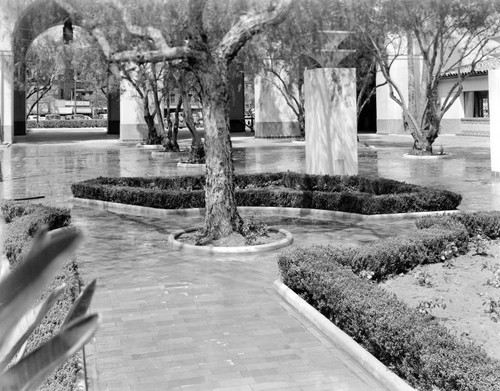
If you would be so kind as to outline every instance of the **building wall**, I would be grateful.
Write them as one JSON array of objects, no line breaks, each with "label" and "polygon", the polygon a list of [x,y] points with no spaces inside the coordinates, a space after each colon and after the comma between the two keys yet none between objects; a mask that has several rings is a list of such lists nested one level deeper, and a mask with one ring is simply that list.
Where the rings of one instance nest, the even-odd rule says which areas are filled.
[{"label": "building wall", "polygon": [[120,141],[127,142],[139,142],[147,139],[147,126],[144,121],[143,117],[144,113],[141,100],[138,96],[133,87],[127,81],[122,81],[121,85],[122,93],[120,99]]},{"label": "building wall", "polygon": [[296,116],[285,100],[283,96],[271,81],[274,76],[269,74],[256,76],[254,81],[255,117],[254,129],[256,138],[264,138],[295,137],[300,136],[300,131]]},{"label": "building wall", "polygon": [[[480,128],[484,130],[488,125],[488,120],[477,119],[474,121],[462,121],[463,118],[472,117],[474,101],[473,92],[488,90],[488,75],[482,75],[480,76],[471,76],[463,82],[463,91],[450,108],[444,115],[441,125],[441,134],[459,134],[466,129],[476,132]],[[404,134],[402,115],[402,110],[399,105],[390,98],[389,93],[389,87],[386,85],[378,88],[377,93],[377,133],[382,134]],[[406,55],[396,59],[391,70],[391,76],[396,82],[406,102],[408,98],[408,68]],[[438,93],[443,105],[447,94],[457,80],[453,78],[444,79],[439,82]],[[377,73],[377,84],[383,83],[385,79],[379,70]],[[421,73],[421,66],[416,66],[417,72],[416,80],[417,84]]]},{"label": "building wall", "polygon": [[[402,111],[399,105],[390,98],[388,85],[383,85],[377,89],[377,133],[382,134],[403,133]],[[408,100],[408,71],[407,56],[400,56],[394,62],[391,71],[391,76],[396,82],[405,100]],[[379,70],[376,75],[376,84],[378,85],[383,83],[386,80]]]}]

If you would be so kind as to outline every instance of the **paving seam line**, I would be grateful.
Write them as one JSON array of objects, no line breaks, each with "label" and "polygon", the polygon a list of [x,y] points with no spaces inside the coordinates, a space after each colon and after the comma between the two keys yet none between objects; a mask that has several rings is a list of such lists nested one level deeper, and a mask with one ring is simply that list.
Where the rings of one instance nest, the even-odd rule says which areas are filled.
[{"label": "paving seam line", "polygon": [[391,391],[417,391],[391,371],[382,363],[357,343],[349,336],[324,316],[315,309],[279,280],[276,280],[273,285],[276,292],[301,315],[308,320],[346,353],[356,362],[376,379],[384,385]]}]

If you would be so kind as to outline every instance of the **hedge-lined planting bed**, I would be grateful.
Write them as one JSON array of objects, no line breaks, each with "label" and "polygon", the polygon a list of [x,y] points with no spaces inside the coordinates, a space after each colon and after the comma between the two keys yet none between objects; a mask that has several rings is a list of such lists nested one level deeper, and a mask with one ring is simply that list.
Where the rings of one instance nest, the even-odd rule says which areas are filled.
[{"label": "hedge-lined planting bed", "polygon": [[32,120],[26,121],[26,126],[28,129],[33,128],[84,128],[107,127],[108,121],[104,119],[94,119],[86,120],[75,119],[71,120],[42,120],[38,122]]},{"label": "hedge-lined planting bed", "polygon": [[462,253],[466,250],[469,240],[480,232],[493,239],[500,237],[500,212],[475,212],[423,218],[417,222],[418,232],[378,241],[358,248],[336,247],[323,247],[299,248],[280,255],[278,262],[283,282],[414,387],[423,390],[495,391],[500,389],[500,361],[491,358],[479,347],[452,334],[429,315],[424,315],[406,305],[394,295],[378,287],[376,283],[367,279],[380,280],[394,274],[408,271],[420,264],[442,261],[441,255],[450,243],[454,243]]},{"label": "hedge-lined planting bed", "polygon": [[[49,230],[69,226],[71,219],[69,210],[56,208],[42,205],[2,200],[0,204],[0,210],[7,224],[4,234],[4,251],[12,267],[16,267],[18,263],[22,262],[31,245],[35,232],[43,225],[48,226]],[[65,265],[61,272],[47,289],[45,295],[56,287],[64,283],[67,285],[65,292],[58,300],[27,341],[27,351],[33,350],[40,344],[50,338],[59,328],[80,290],[80,281],[76,261],[73,256]],[[47,379],[39,389],[50,391],[58,390],[66,391],[75,389],[78,371],[81,370],[81,359],[77,353],[63,364]]]},{"label": "hedge-lined planting bed", "polygon": [[[235,176],[237,204],[241,206],[267,206],[322,209],[364,214],[374,214],[448,210],[456,209],[461,201],[461,195],[447,191],[440,191],[382,178],[370,178],[355,176],[336,176],[310,175],[290,172],[278,173],[240,174]],[[107,178],[102,177],[81,182],[72,185],[72,190],[75,197],[160,208],[172,209],[185,208],[201,208],[205,205],[204,194],[205,176],[162,177],[146,178],[141,177]]]}]

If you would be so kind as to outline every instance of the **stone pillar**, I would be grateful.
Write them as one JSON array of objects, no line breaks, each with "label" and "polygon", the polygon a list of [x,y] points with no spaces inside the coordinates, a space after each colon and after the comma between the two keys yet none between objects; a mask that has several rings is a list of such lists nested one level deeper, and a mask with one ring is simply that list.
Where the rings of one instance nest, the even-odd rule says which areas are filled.
[{"label": "stone pillar", "polygon": [[229,110],[230,132],[245,132],[245,111],[244,88],[244,75],[242,71],[243,66],[239,65],[230,68],[228,79],[230,92]]},{"label": "stone pillar", "polygon": [[311,174],[344,175],[358,175],[357,135],[356,96],[356,72],[354,68],[320,68],[305,71],[305,113],[306,173]]},{"label": "stone pillar", "polygon": [[492,174],[496,176],[500,176],[500,111],[495,109],[500,108],[500,69],[488,71],[489,104],[490,122],[490,147],[491,169]]},{"label": "stone pillar", "polygon": [[0,133],[0,142],[9,143],[13,142],[14,123],[13,100],[13,90],[14,86],[13,79],[13,54],[9,51],[0,51]]},{"label": "stone pillar", "polygon": [[[265,138],[300,137],[300,129],[297,117],[287,103],[282,93],[276,87],[272,81],[275,76],[268,73],[256,76],[254,82],[255,116],[254,130],[256,138]],[[280,83],[277,79],[275,83]]]},{"label": "stone pillar", "polygon": [[120,91],[111,91],[107,97],[108,119],[108,123],[107,134],[120,134]]},{"label": "stone pillar", "polygon": [[133,87],[127,81],[122,81],[121,90],[122,89],[120,105],[120,141],[127,142],[139,142],[147,139],[147,126],[144,120],[142,105],[141,99],[137,95]]}]

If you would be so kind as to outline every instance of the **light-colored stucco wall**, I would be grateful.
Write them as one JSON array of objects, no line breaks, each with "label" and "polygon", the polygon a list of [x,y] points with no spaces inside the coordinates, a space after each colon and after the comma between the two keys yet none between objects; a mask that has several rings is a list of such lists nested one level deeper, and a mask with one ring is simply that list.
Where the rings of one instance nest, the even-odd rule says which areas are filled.
[{"label": "light-colored stucco wall", "polygon": [[[254,82],[255,116],[255,121],[254,125],[255,133],[255,137],[260,138],[287,137],[294,137],[300,135],[300,131],[297,117],[291,108],[287,103],[283,95],[275,85],[280,83],[277,77],[269,73],[266,73],[255,77]],[[285,74],[280,75],[287,80],[288,76]]]}]

